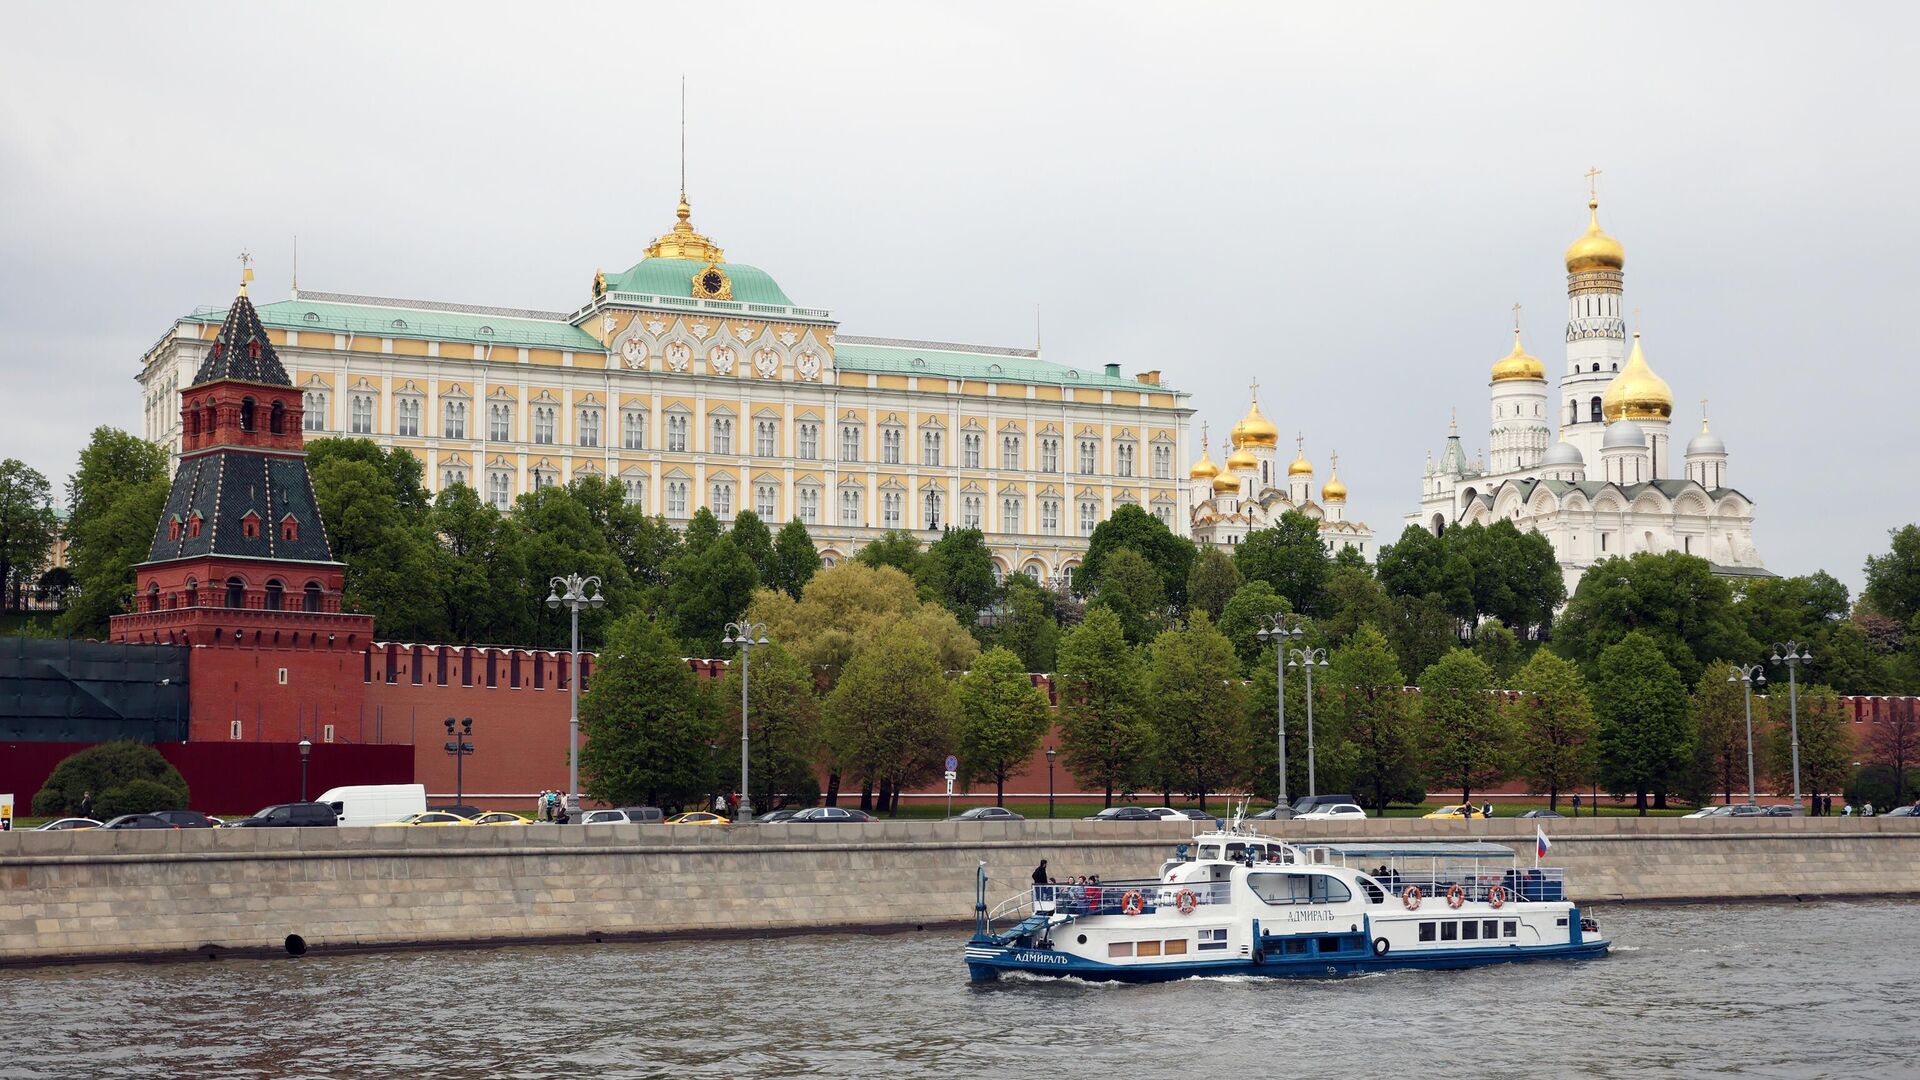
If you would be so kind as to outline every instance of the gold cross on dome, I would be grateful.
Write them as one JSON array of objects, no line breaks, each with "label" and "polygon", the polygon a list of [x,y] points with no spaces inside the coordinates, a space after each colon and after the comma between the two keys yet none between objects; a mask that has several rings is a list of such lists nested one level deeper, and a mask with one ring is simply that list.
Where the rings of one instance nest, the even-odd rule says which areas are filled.
[{"label": "gold cross on dome", "polygon": [[1601,170],[1596,167],[1590,167],[1589,170],[1583,175],[1588,179],[1590,191],[1590,199],[1597,201],[1597,176],[1601,174]]},{"label": "gold cross on dome", "polygon": [[1302,433],[1297,435],[1296,439],[1297,451],[1302,457],[1304,453],[1304,435]]},{"label": "gold cross on dome", "polygon": [[1520,329],[1520,317],[1522,305],[1517,302],[1512,306],[1512,310],[1514,317],[1514,329],[1517,335]]},{"label": "gold cross on dome", "polygon": [[1208,446],[1209,436],[1209,424],[1203,421],[1202,431],[1203,455],[1206,451]]},{"label": "gold cross on dome", "polygon": [[1337,472],[1338,455],[1336,450],[1330,453],[1330,471]]}]

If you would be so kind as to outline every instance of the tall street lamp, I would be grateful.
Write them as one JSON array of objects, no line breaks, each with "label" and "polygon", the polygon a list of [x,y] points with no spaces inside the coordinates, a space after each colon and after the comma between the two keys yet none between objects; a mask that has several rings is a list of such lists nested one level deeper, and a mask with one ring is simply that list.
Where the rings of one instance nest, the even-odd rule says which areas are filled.
[{"label": "tall street lamp", "polygon": [[1278,722],[1278,785],[1275,817],[1279,818],[1278,808],[1287,804],[1285,701],[1285,664],[1288,642],[1304,636],[1304,630],[1299,627],[1300,617],[1288,613],[1257,616],[1261,628],[1254,634],[1262,646],[1270,642],[1276,645],[1276,667],[1278,682],[1277,700]]},{"label": "tall street lamp", "polygon": [[1797,669],[1801,665],[1812,661],[1811,653],[1796,641],[1790,640],[1784,643],[1774,643],[1770,662],[1777,665],[1783,663],[1788,667],[1790,686],[1790,730],[1795,814],[1802,813],[1801,782],[1797,728]]},{"label": "tall street lamp", "polygon": [[550,594],[545,603],[551,609],[557,609],[564,605],[569,609],[571,617],[571,652],[569,766],[569,781],[566,805],[571,812],[577,802],[579,790],[578,774],[579,724],[578,707],[581,664],[580,659],[579,614],[583,608],[601,608],[605,602],[599,577],[570,574],[564,577],[556,576],[550,580]]},{"label": "tall street lamp", "polygon": [[305,802],[308,796],[308,765],[312,747],[311,741],[303,736],[298,745],[301,767],[300,801]]},{"label": "tall street lamp", "polygon": [[1048,746],[1045,755],[1047,759],[1048,771],[1048,819],[1054,818],[1055,797],[1054,778],[1054,767],[1057,751],[1054,747]]},{"label": "tall street lamp", "polygon": [[750,671],[750,651],[752,647],[769,645],[769,640],[764,636],[765,624],[742,621],[725,623],[723,645],[739,648],[742,678],[741,699],[742,711],[741,724],[740,797],[735,820],[741,823],[753,821],[753,812],[749,789],[749,772],[748,683]]},{"label": "tall street lamp", "polygon": [[1326,648],[1307,647],[1292,650],[1285,666],[1289,668],[1300,666],[1305,668],[1308,736],[1308,772],[1309,796],[1318,795],[1315,775],[1313,673],[1316,666],[1325,669],[1328,665]]},{"label": "tall street lamp", "polygon": [[472,734],[473,720],[469,717],[460,721],[460,730],[456,732],[456,720],[450,716],[444,722],[449,741],[444,744],[444,751],[456,757],[456,806],[464,804],[463,770],[464,758],[474,752],[474,744],[470,741]]},{"label": "tall street lamp", "polygon": [[1742,683],[1744,691],[1747,752],[1747,773],[1749,793],[1749,804],[1757,803],[1753,745],[1751,709],[1753,690],[1756,685],[1764,687],[1766,680],[1762,663],[1735,666],[1735,674],[1729,676],[1729,683]]}]

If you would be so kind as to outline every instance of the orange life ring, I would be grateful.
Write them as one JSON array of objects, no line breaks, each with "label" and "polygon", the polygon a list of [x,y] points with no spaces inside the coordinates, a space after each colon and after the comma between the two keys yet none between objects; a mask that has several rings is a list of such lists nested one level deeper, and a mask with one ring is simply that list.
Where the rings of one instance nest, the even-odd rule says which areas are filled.
[{"label": "orange life ring", "polygon": [[1460,886],[1456,884],[1449,887],[1446,895],[1449,907],[1455,909],[1462,907],[1466,899],[1465,890]]},{"label": "orange life ring", "polygon": [[1488,900],[1491,907],[1498,909],[1503,906],[1507,898],[1507,890],[1501,886],[1495,886],[1489,891]]},{"label": "orange life ring", "polygon": [[1176,896],[1176,905],[1181,914],[1191,914],[1197,906],[1198,899],[1196,894],[1188,889],[1182,889]]},{"label": "orange life ring", "polygon": [[1141,914],[1144,909],[1144,897],[1138,890],[1130,890],[1124,894],[1121,907],[1124,914],[1134,916]]},{"label": "orange life ring", "polygon": [[1420,906],[1423,894],[1417,886],[1408,886],[1402,894],[1403,904],[1409,910],[1417,910]]}]

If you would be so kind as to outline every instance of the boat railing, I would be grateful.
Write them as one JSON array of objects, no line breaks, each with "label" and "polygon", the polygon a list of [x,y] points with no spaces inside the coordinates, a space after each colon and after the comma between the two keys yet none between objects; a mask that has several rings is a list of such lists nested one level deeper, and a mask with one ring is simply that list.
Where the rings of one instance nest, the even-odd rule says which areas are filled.
[{"label": "boat railing", "polygon": [[1230,883],[1226,881],[1171,883],[1156,880],[1102,882],[1097,885],[1058,884],[1037,885],[1000,903],[990,912],[989,921],[1008,917],[1031,908],[1034,914],[1056,914],[1072,916],[1112,915],[1126,914],[1131,894],[1138,893],[1140,914],[1164,907],[1178,907],[1182,902],[1182,894],[1191,894],[1193,906],[1227,904],[1230,900]]},{"label": "boat railing", "polygon": [[1385,876],[1375,873],[1370,874],[1396,896],[1403,896],[1409,888],[1418,888],[1424,898],[1444,897],[1455,887],[1460,888],[1468,901],[1485,901],[1491,898],[1496,887],[1503,890],[1503,900],[1544,902],[1565,900],[1565,875],[1563,867],[1543,867],[1505,870],[1499,873],[1453,870],[1442,867],[1429,870],[1406,871],[1390,868]]}]

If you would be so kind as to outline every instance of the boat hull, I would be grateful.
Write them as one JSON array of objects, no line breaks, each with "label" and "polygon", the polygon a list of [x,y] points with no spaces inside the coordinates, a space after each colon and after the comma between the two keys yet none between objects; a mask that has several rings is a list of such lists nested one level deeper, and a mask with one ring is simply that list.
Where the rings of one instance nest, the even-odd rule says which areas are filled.
[{"label": "boat hull", "polygon": [[1390,953],[1385,956],[1270,958],[1257,962],[1248,958],[1121,965],[1103,963],[1051,949],[1004,947],[985,941],[969,942],[965,954],[972,982],[991,982],[1008,972],[1096,981],[1146,983],[1231,975],[1279,978],[1333,978],[1401,970],[1454,970],[1488,965],[1549,960],[1585,960],[1606,957],[1611,941],[1600,939],[1571,944],[1520,946],[1483,950],[1425,950]]}]

